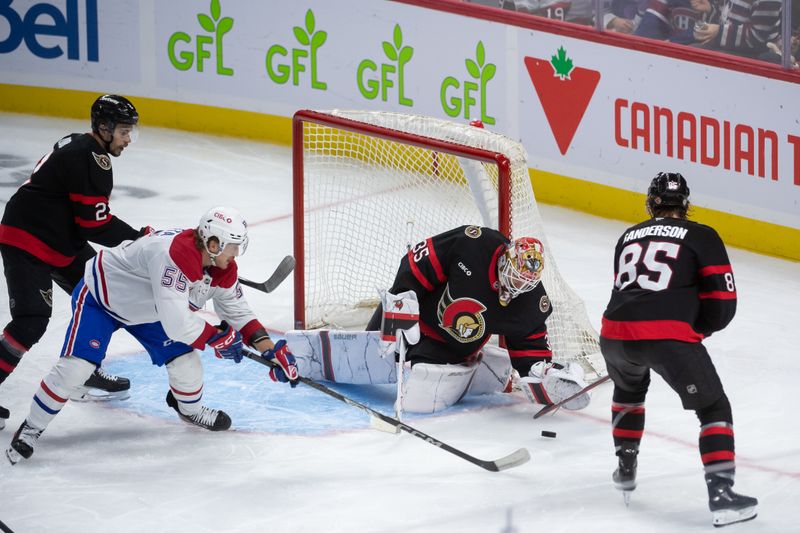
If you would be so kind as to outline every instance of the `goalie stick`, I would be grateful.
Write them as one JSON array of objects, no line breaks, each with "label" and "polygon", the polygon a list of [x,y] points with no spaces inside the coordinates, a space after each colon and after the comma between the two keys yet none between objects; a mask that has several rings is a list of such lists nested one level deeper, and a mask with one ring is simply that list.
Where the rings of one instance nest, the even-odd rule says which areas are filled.
[{"label": "goalie stick", "polygon": [[[470,455],[420,431],[396,419],[381,413],[369,407],[343,395],[309,378],[300,377],[299,381],[323,393],[347,404],[357,408],[369,414],[372,420],[376,419],[381,423],[411,434],[435,446],[470,462],[486,470],[496,472],[512,468],[524,464],[530,460],[530,455],[527,449],[521,448],[510,454],[495,460],[482,460]],[[248,358],[270,368],[278,367],[277,363],[264,359],[259,353],[247,348],[243,353]]]},{"label": "goalie stick", "polygon": [[554,411],[571,401],[596,387],[610,379],[609,374],[603,377],[585,387],[576,393],[561,401],[544,407],[532,416],[535,420],[544,415]]},{"label": "goalie stick", "polygon": [[251,287],[266,293],[269,293],[275,290],[293,270],[295,266],[295,260],[290,254],[281,261],[269,279],[263,282],[257,282],[241,277],[238,278],[241,284]]}]

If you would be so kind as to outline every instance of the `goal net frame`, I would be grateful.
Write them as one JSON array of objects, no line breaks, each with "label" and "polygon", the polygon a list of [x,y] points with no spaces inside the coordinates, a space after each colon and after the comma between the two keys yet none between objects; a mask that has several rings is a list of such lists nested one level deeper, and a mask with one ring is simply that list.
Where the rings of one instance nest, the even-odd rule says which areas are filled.
[{"label": "goal net frame", "polygon": [[[532,235],[545,242],[545,287],[554,303],[554,313],[548,321],[555,361],[578,361],[587,373],[587,379],[595,379],[605,374],[605,367],[599,352],[596,332],[588,321],[583,303],[560,276],[543,232],[527,166],[527,156],[521,144],[493,132],[435,118],[376,111],[327,111],[301,110],[295,113],[292,126],[294,254],[297,264],[294,274],[294,329],[311,329],[316,328],[345,329],[366,323],[364,312],[369,316],[379,300],[376,291],[373,301],[359,310],[358,320],[343,326],[338,316],[333,320],[313,318],[309,325],[307,307],[316,311],[316,301],[305,294],[310,281],[312,285],[308,292],[315,292],[318,274],[308,277],[306,217],[311,221],[312,231],[316,231],[311,211],[326,209],[326,205],[308,205],[305,180],[315,180],[314,173],[322,166],[326,172],[345,172],[331,163],[332,169],[326,167],[328,159],[349,161],[350,167],[362,166],[369,167],[372,155],[352,154],[341,146],[349,144],[348,135],[367,137],[369,142],[378,144],[377,149],[400,150],[395,163],[402,167],[421,166],[405,161],[414,149],[431,152],[423,166],[430,166],[440,181],[455,180],[450,176],[439,177],[437,170],[437,154],[457,159],[463,172],[461,179],[469,181],[468,187],[476,197],[472,199],[475,203],[497,204],[481,210],[482,225],[496,228],[509,238],[524,236],[518,232],[531,232],[531,225],[536,226]],[[479,198],[468,170],[469,164],[483,168],[496,167],[496,176],[491,178],[495,187],[486,198]],[[563,318],[556,318],[557,311],[568,317],[569,335],[569,350],[564,350],[559,339]],[[471,145],[473,132],[480,138],[500,139],[500,144],[488,143],[490,147],[501,146],[501,151]],[[519,187],[522,180],[528,188],[523,199],[533,205],[519,205]],[[441,232],[476,220],[448,220],[448,226]],[[525,218],[515,232],[515,208]],[[312,253],[312,261],[327,261],[332,258],[318,257],[319,253]],[[395,269],[400,259],[400,253],[391,257]],[[380,216],[364,223],[381,224]],[[559,294],[566,300],[567,305],[558,305]],[[582,315],[574,320],[579,324],[573,324],[572,315]],[[470,138],[465,141],[461,138],[465,133]],[[402,243],[409,245],[416,243],[409,240]],[[306,166],[308,157],[313,166]],[[363,289],[386,288],[372,286]],[[399,242],[404,235],[396,235]],[[337,206],[343,212],[347,207]],[[464,190],[467,183],[459,185]],[[395,270],[388,273],[393,277]]]}]

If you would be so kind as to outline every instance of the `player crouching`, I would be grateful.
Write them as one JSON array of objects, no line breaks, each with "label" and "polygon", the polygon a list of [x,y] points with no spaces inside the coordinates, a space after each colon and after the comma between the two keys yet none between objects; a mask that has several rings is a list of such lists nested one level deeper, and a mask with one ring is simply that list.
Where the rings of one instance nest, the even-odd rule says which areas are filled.
[{"label": "player crouching", "polygon": [[[544,248],[538,239],[526,237],[510,241],[498,231],[486,227],[462,226],[419,242],[403,257],[392,287],[383,296],[382,308],[376,310],[365,332],[305,331],[287,332],[287,341],[298,359],[299,370],[307,377],[345,383],[372,384],[397,382],[396,360],[404,361],[398,394],[404,411],[431,413],[450,407],[466,395],[484,394],[511,390],[512,378],[532,402],[548,405],[559,402],[578,392],[585,386],[582,369],[576,364],[553,364],[545,321],[552,311],[550,301],[540,281],[544,267]],[[589,395],[585,394],[566,404],[567,409],[581,409],[589,403]],[[486,344],[493,334],[504,336],[507,349]]]},{"label": "player crouching", "polygon": [[[206,212],[197,228],[156,232],[101,252],[86,264],[85,276],[72,294],[73,317],[68,327],[61,357],[35,393],[29,415],[16,432],[6,454],[12,464],[32,455],[38,438],[75,392],[102,362],[112,335],[117,329],[125,329],[142,344],[156,366],[166,366],[169,382],[166,402],[183,421],[213,431],[228,430],[232,423],[227,413],[202,405],[203,368],[197,351],[211,345],[218,357],[241,362],[244,339],[267,359],[277,362],[281,367],[270,372],[272,380],[296,383],[299,376],[293,357],[282,340],[274,344],[246,302],[238,281],[236,258],[245,252],[248,242],[246,222],[235,209],[220,207]],[[214,328],[193,311],[203,307],[208,300],[213,300],[215,310],[224,321]]]}]

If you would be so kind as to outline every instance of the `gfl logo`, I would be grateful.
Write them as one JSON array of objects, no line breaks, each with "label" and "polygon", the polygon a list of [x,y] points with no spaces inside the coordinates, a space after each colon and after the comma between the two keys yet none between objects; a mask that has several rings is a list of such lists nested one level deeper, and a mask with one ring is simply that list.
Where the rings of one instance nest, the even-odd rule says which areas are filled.
[{"label": "gfl logo", "polygon": [[232,223],[232,219],[229,217],[226,218],[224,214],[218,212],[214,212],[214,217],[223,221],[229,224]]},{"label": "gfl logo", "polygon": [[[0,0],[0,16],[5,22],[0,21],[0,27],[8,26],[9,30],[6,38],[0,42],[0,53],[9,53],[15,51],[23,41],[31,53],[41,58],[48,59],[58,58],[64,54],[63,44],[66,44],[67,59],[80,61],[80,21],[78,0],[66,0],[66,13],[56,6],[45,2],[34,4],[23,13],[12,7],[13,0]],[[86,60],[95,62],[99,60],[97,0],[83,0],[83,14],[85,18]],[[48,47],[40,41],[40,36],[46,36],[44,42],[53,45]]]}]

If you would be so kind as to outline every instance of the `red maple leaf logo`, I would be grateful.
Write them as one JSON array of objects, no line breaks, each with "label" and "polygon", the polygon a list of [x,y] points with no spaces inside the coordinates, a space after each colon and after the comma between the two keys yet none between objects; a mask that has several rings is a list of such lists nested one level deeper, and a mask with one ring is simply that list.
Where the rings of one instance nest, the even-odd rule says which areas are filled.
[{"label": "red maple leaf logo", "polygon": [[566,153],[581,121],[601,77],[600,72],[573,66],[562,46],[551,60],[528,57],[524,57],[524,62],[542,106],[552,132],[562,155]]}]

